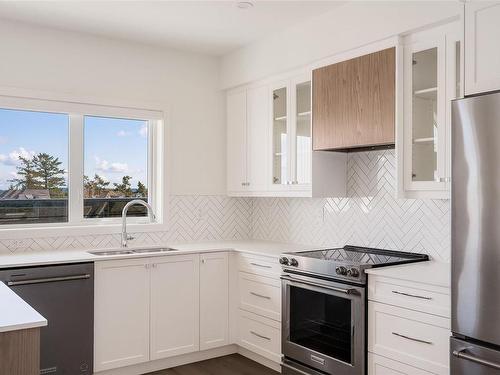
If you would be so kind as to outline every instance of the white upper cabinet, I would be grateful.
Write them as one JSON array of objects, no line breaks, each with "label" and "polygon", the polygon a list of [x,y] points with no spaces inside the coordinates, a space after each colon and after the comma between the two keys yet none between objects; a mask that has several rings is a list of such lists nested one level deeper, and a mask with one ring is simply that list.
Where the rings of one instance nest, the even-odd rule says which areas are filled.
[{"label": "white upper cabinet", "polygon": [[451,24],[409,35],[403,39],[403,54],[401,63],[403,67],[403,93],[402,98],[403,124],[396,143],[398,155],[398,175],[399,195],[408,198],[449,198],[450,174],[451,100],[461,96],[460,83],[461,40],[458,22]]},{"label": "white upper cabinet", "polygon": [[272,80],[228,92],[227,99],[228,152],[227,175],[228,195],[235,196],[333,197],[346,196],[346,153],[312,151],[311,73],[307,73],[291,75],[287,79]]},{"label": "white upper cabinet", "polygon": [[245,90],[233,92],[227,94],[227,189],[229,193],[234,192],[241,192],[246,190],[247,178],[247,94]]},{"label": "white upper cabinet", "polygon": [[94,341],[94,371],[97,372],[149,361],[149,296],[150,290],[149,259],[135,259],[115,261],[99,262],[95,264]]},{"label": "white upper cabinet", "polygon": [[469,95],[496,90],[500,90],[500,21],[500,2],[476,1],[465,3],[465,94]]},{"label": "white upper cabinet", "polygon": [[312,169],[311,116],[311,79],[309,74],[304,74],[285,81],[274,84],[271,89],[272,111],[270,134],[271,139],[272,171],[271,189],[283,191],[302,191],[306,192],[311,190]]},{"label": "white upper cabinet", "polygon": [[228,273],[228,252],[215,252],[217,253],[200,254],[200,350],[210,349],[229,344],[228,319],[229,308]]},{"label": "white upper cabinet", "polygon": [[291,185],[291,177],[290,162],[291,158],[290,125],[289,85],[287,81],[274,84],[271,88],[271,95],[268,97],[272,100],[271,120],[272,126],[269,127],[271,143],[271,157],[272,155],[271,168],[272,172],[271,177],[271,189],[276,190],[287,190],[287,185]]},{"label": "white upper cabinet", "polygon": [[159,359],[192,352],[199,350],[199,254],[170,256],[154,259],[151,270],[151,339],[150,347],[152,360]]},{"label": "white upper cabinet", "polygon": [[229,195],[244,195],[248,192],[263,191],[267,190],[267,163],[266,158],[268,122],[268,113],[267,86],[240,90],[228,93],[227,98],[227,189]]},{"label": "white upper cabinet", "polygon": [[268,136],[267,138],[268,126],[269,106],[267,98],[268,90],[268,86],[261,86],[259,87],[251,88],[247,90],[247,181],[247,189],[253,191],[265,191],[267,188],[268,167],[267,158]]}]

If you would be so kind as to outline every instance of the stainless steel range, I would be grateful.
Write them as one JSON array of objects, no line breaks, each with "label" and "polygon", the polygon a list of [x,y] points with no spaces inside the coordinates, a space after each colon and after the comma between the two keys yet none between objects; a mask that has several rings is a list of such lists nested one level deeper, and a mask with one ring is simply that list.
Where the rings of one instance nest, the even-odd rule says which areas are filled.
[{"label": "stainless steel range", "polygon": [[292,375],[318,375],[322,374],[343,375],[366,375],[366,318],[367,298],[366,293],[367,277],[364,271],[369,268],[408,263],[429,260],[427,255],[350,246],[344,248],[287,253],[281,255],[280,260],[283,270],[282,279],[282,350],[284,357],[282,364],[282,373]]}]

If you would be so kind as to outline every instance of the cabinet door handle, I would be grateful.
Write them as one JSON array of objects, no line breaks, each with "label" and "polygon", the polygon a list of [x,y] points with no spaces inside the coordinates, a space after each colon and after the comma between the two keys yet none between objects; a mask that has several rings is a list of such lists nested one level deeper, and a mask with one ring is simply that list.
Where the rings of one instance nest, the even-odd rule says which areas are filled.
[{"label": "cabinet door handle", "polygon": [[251,262],[250,265],[251,265],[263,268],[272,268],[272,266],[259,264],[257,263]]},{"label": "cabinet door handle", "polygon": [[394,332],[392,332],[392,335],[403,338],[409,340],[421,343],[432,345],[433,343],[434,342],[427,341],[420,339],[414,338],[404,335]]},{"label": "cabinet door handle", "polygon": [[428,300],[432,300],[433,298],[431,297],[423,296],[401,292],[393,290],[392,293],[400,295],[402,295],[415,298],[423,299]]},{"label": "cabinet door handle", "polygon": [[441,177],[436,180],[439,182],[451,182],[451,178],[449,177]]},{"label": "cabinet door handle", "polygon": [[270,300],[272,298],[269,296],[267,296],[259,294],[254,292],[250,292],[250,294],[261,298]]},{"label": "cabinet door handle", "polygon": [[262,339],[264,339],[268,341],[271,341],[271,338],[261,335],[253,331],[250,331],[251,334]]}]

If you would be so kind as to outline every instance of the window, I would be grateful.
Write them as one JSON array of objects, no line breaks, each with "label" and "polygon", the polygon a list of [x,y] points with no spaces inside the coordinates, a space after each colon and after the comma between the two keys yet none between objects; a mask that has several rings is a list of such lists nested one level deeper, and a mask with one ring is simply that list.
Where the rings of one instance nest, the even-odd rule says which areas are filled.
[{"label": "window", "polygon": [[3,109],[0,109],[0,224],[26,224],[68,222],[68,190],[67,186],[68,168],[68,131],[69,117],[65,114]]},{"label": "window", "polygon": [[[161,222],[163,216],[160,209],[162,198],[162,159],[159,154],[162,149],[162,113],[157,111],[38,100],[0,97],[0,228],[57,226],[64,225],[78,226],[119,223],[124,205],[134,199],[144,200],[153,206],[157,219]],[[128,216],[137,217],[130,221],[140,223],[147,222],[147,212],[143,206],[138,205],[130,208]]]},{"label": "window", "polygon": [[[97,218],[120,217],[124,206],[132,199],[142,199],[148,203],[148,122],[143,120],[134,120],[85,116],[84,123],[84,218]],[[128,212],[128,216],[147,216],[147,209],[143,206],[137,205],[131,207]]]}]

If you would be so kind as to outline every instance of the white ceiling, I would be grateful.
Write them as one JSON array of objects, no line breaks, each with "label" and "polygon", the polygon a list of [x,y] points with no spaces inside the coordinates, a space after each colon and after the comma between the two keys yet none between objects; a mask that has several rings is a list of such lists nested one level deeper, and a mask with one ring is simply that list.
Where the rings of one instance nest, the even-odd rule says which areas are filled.
[{"label": "white ceiling", "polygon": [[102,1],[0,1],[0,18],[62,29],[88,33],[122,39],[171,47],[215,55],[222,55],[261,38],[269,34],[286,28],[305,19],[317,16],[344,2],[337,1],[271,1],[261,0],[253,1],[254,5],[251,9],[243,10],[237,8],[237,1]]}]

